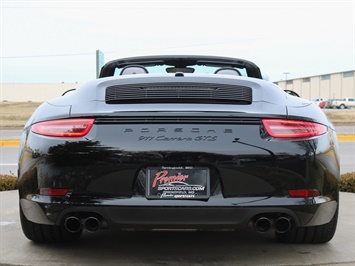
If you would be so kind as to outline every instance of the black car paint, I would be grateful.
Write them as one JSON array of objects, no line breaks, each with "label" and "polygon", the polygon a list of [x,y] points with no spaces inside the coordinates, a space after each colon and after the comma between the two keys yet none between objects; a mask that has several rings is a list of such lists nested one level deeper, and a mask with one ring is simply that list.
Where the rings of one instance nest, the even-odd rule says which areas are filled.
[{"label": "black car paint", "polygon": [[[328,223],[334,216],[338,207],[339,158],[334,128],[322,112],[308,101],[288,95],[275,85],[258,79],[239,77],[215,77],[211,75],[186,75],[181,76],[167,75],[103,78],[88,83],[72,93],[49,101],[38,108],[26,125],[22,135],[19,162],[19,182],[20,204],[27,219],[38,224],[62,225],[65,218],[71,215],[96,216],[108,228],[224,228],[245,229],[258,217],[265,215],[290,217],[295,226],[314,226]],[[172,103],[107,105],[104,101],[105,88],[114,84],[150,83],[169,82],[176,83],[178,78],[180,82],[235,84],[253,87],[253,101],[251,105]],[[210,197],[206,200],[147,199],[145,193],[145,178],[147,166],[202,166],[210,169]],[[273,139],[266,133],[261,121],[262,118],[296,119],[320,123],[328,127],[327,133],[313,138],[294,140]],[[95,117],[95,124],[87,136],[75,139],[46,137],[31,132],[31,124],[43,121],[70,117]],[[321,196],[306,198],[290,198],[288,189],[317,189]],[[63,197],[52,197],[39,195],[38,188],[69,188],[68,196]]]},{"label": "black car paint", "polygon": [[[216,203],[214,199],[225,198],[220,204],[237,213],[244,205],[249,206],[252,197],[255,206],[286,206],[296,211],[301,205],[310,205],[309,211],[314,214],[317,210],[313,204],[328,205],[326,220],[330,220],[335,211],[333,200],[337,201],[337,168],[331,155],[334,151],[331,145],[329,134],[333,134],[331,128],[328,133],[315,139],[295,141],[280,141],[275,145],[275,140],[263,139],[259,132],[263,129],[257,120],[249,124],[244,123],[227,125],[157,124],[149,125],[150,132],[142,132],[147,127],[140,125],[107,125],[95,126],[85,139],[75,141],[57,140],[55,146],[52,141],[46,144],[42,136],[31,134],[27,142],[23,165],[28,164],[27,160],[31,160],[31,169],[21,173],[20,186],[21,198],[38,203],[44,213],[48,212],[52,215],[49,223],[59,223],[54,210],[70,212],[70,208],[84,202],[88,211],[98,205],[111,206],[153,207],[159,205],[213,207]],[[145,171],[146,167],[156,165],[165,166],[188,165],[208,166],[211,170],[211,198],[206,201],[172,200],[168,202],[145,199],[144,188]],[[38,187],[64,187],[70,189],[71,196],[46,202],[49,197],[36,195]],[[290,199],[286,190],[303,188],[318,189],[322,196],[310,202],[304,199]],[[319,224],[324,223],[324,219],[307,221],[309,214],[303,215],[303,209],[295,219],[300,221],[300,225]],[[174,133],[177,128],[183,128],[186,132]],[[324,169],[335,169],[333,172]],[[156,132],[164,130],[164,134]],[[94,137],[100,135],[100,140]],[[27,188],[26,183],[32,185]],[[32,208],[28,211],[33,212]]]}]

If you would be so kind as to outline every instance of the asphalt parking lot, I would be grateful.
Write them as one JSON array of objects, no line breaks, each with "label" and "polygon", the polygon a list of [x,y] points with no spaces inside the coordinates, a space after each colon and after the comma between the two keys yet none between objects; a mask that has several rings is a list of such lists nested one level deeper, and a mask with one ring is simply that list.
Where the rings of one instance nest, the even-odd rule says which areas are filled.
[{"label": "asphalt parking lot", "polygon": [[85,233],[79,242],[67,244],[37,244],[27,240],[21,231],[18,212],[18,195],[16,190],[7,192],[0,192],[0,206],[1,210],[0,221],[0,265],[49,265],[53,266],[74,265],[173,265],[252,265],[339,265],[346,266],[355,265],[355,193],[340,193],[340,213],[337,231],[334,238],[327,244],[283,244],[276,242],[271,233],[265,234],[258,234],[253,231],[231,232],[164,231],[138,232],[100,231],[96,233]]}]

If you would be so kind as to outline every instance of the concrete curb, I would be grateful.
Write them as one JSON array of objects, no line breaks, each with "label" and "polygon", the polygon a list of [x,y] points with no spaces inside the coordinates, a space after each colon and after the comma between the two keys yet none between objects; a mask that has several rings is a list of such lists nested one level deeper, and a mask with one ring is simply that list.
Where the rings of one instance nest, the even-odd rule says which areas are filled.
[{"label": "concrete curb", "polygon": [[[2,139],[4,140],[0,140],[0,147],[18,147],[20,144],[20,140],[14,139]],[[350,141],[355,141],[355,135],[338,135],[337,137],[338,141],[345,141],[343,142]]]}]

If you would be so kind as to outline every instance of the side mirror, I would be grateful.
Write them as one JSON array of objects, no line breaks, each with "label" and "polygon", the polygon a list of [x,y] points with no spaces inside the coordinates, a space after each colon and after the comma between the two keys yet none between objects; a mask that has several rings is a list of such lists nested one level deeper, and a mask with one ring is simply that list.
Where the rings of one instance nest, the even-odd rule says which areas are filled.
[{"label": "side mirror", "polygon": [[76,88],[72,89],[71,89],[64,92],[61,96],[63,96],[67,94],[68,93],[72,92],[76,90]]},{"label": "side mirror", "polygon": [[297,93],[291,90],[284,90],[287,94],[298,97],[300,97]]}]

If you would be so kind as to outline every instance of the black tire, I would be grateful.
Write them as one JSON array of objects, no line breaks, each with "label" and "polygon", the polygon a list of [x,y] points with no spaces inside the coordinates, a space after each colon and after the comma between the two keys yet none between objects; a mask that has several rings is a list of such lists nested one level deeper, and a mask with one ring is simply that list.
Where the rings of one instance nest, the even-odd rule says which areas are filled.
[{"label": "black tire", "polygon": [[82,230],[76,233],[72,233],[67,231],[63,226],[51,225],[47,225],[34,223],[28,220],[25,216],[20,205],[20,218],[23,234],[30,240],[43,243],[48,242],[70,242],[78,240],[82,234]]},{"label": "black tire", "polygon": [[281,242],[286,243],[325,243],[331,240],[335,233],[337,225],[338,217],[338,211],[336,211],[335,215],[329,223],[323,225],[307,227],[296,227],[285,233],[275,233],[276,239]]},{"label": "black tire", "polygon": [[344,104],[341,104],[339,108],[341,109],[345,109],[346,108]]}]

